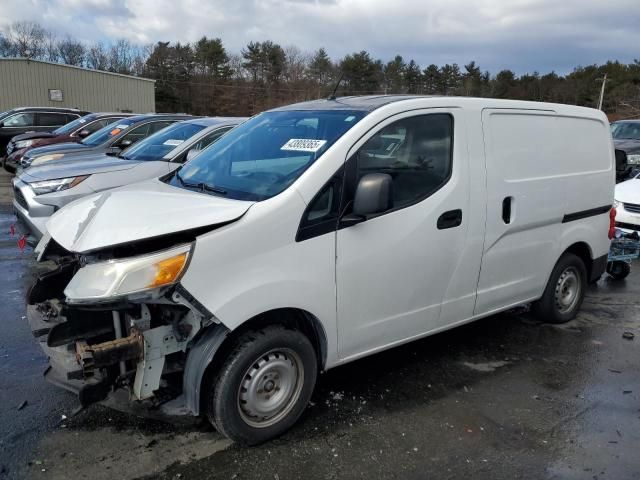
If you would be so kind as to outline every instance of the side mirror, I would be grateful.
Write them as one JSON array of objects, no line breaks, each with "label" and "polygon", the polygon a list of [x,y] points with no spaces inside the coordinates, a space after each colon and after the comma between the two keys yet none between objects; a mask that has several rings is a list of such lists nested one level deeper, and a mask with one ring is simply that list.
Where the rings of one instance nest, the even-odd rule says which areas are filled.
[{"label": "side mirror", "polygon": [[131,139],[124,139],[120,142],[119,143],[119,147],[122,149],[124,149],[128,147],[133,143]]},{"label": "side mirror", "polygon": [[105,154],[111,156],[116,156],[121,152],[121,148],[116,146],[110,146],[105,152]]},{"label": "side mirror", "polygon": [[201,151],[202,150],[192,149],[190,150],[189,150],[186,156],[186,160],[184,161],[189,161],[198,155]]},{"label": "side mirror", "polygon": [[352,213],[342,218],[341,222],[344,224],[354,224],[366,220],[369,216],[385,212],[393,207],[393,195],[392,191],[393,185],[392,179],[390,175],[381,173],[373,173],[365,175],[361,178],[357,186],[354,199]]},{"label": "side mirror", "polygon": [[90,131],[86,129],[83,129],[78,132],[78,137],[83,138],[84,138],[90,135],[91,132]]},{"label": "side mirror", "polygon": [[3,128],[4,126],[4,122],[0,122],[0,128]]}]

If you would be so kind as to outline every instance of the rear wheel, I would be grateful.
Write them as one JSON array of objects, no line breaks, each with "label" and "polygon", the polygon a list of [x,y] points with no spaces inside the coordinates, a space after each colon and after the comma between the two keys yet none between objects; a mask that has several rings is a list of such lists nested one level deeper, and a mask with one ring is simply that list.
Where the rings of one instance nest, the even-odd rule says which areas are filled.
[{"label": "rear wheel", "polygon": [[584,263],[580,257],[570,253],[565,253],[556,264],[553,270],[541,299],[534,303],[533,307],[534,311],[540,320],[551,323],[564,323],[574,318],[579,310],[583,300],[587,283],[587,272]]},{"label": "rear wheel", "polygon": [[280,435],[294,424],[303,412],[312,394],[317,374],[317,362],[314,348],[308,338],[300,332],[279,326],[271,326],[245,333],[236,340],[235,346],[209,387],[207,417],[220,433],[239,443],[251,445],[260,443]]}]

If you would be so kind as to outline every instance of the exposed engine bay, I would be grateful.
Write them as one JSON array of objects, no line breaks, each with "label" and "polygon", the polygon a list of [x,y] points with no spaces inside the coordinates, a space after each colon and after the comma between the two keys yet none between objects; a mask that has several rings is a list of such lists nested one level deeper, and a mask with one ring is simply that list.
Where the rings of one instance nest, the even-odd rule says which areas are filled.
[{"label": "exposed engine bay", "polygon": [[135,294],[86,302],[70,302],[65,290],[81,268],[99,262],[111,261],[152,252],[174,240],[166,238],[161,243],[148,241],[123,247],[110,248],[83,255],[67,251],[52,239],[47,237],[39,248],[39,260],[49,270],[38,276],[27,297],[27,316],[33,333],[50,359],[50,366],[44,374],[48,381],[78,394],[81,404],[87,405],[104,399],[117,389],[127,389],[131,400],[167,401],[180,395],[188,350],[200,332],[218,322],[213,315],[200,305],[177,283]]}]

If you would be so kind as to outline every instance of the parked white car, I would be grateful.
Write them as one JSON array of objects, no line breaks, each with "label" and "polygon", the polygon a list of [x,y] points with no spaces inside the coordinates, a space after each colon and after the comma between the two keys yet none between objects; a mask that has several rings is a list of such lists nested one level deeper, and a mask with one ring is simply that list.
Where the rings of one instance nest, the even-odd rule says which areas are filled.
[{"label": "parked white car", "polygon": [[615,190],[616,224],[617,227],[627,232],[636,231],[640,231],[640,175],[637,175],[633,178],[616,185]]},{"label": "parked white car", "polygon": [[115,388],[129,388],[133,399],[165,398],[172,379],[182,391],[181,401],[195,415],[206,415],[221,433],[241,443],[254,444],[270,439],[291,427],[305,410],[320,371],[532,301],[541,319],[560,324],[578,313],[588,283],[604,273],[609,245],[615,173],[614,152],[607,119],[601,111],[574,106],[501,100],[444,97],[370,96],[312,101],[268,111],[246,121],[171,175],[87,197],[55,213],[37,250],[40,260],[57,259],[60,267],[38,279],[28,298],[30,323],[36,336],[46,336],[45,349],[53,361],[46,377],[78,392],[85,403],[105,397]]}]

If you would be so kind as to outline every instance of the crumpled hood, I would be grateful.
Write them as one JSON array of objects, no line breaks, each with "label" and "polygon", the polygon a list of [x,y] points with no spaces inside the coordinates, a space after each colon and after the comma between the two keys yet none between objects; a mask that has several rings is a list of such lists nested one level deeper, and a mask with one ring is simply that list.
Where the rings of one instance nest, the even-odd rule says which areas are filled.
[{"label": "crumpled hood", "polygon": [[623,150],[627,155],[640,153],[640,141],[632,139],[614,139],[614,145],[616,149]]},{"label": "crumpled hood", "polygon": [[41,165],[32,166],[25,170],[21,177],[28,183],[35,181],[53,179],[64,178],[130,169],[141,163],[137,161],[130,161],[102,154],[95,154],[92,156],[83,156],[78,159],[63,161],[55,161],[47,162]]},{"label": "crumpled hood", "polygon": [[54,214],[47,223],[47,231],[56,242],[69,251],[81,253],[200,227],[211,226],[236,220],[248,210],[254,202],[233,200],[170,186],[154,178],[154,180],[137,183],[89,196],[71,203]]},{"label": "crumpled hood", "polygon": [[621,202],[628,203],[640,204],[640,179],[634,178],[629,180],[622,182],[616,185],[615,190],[615,199]]}]

